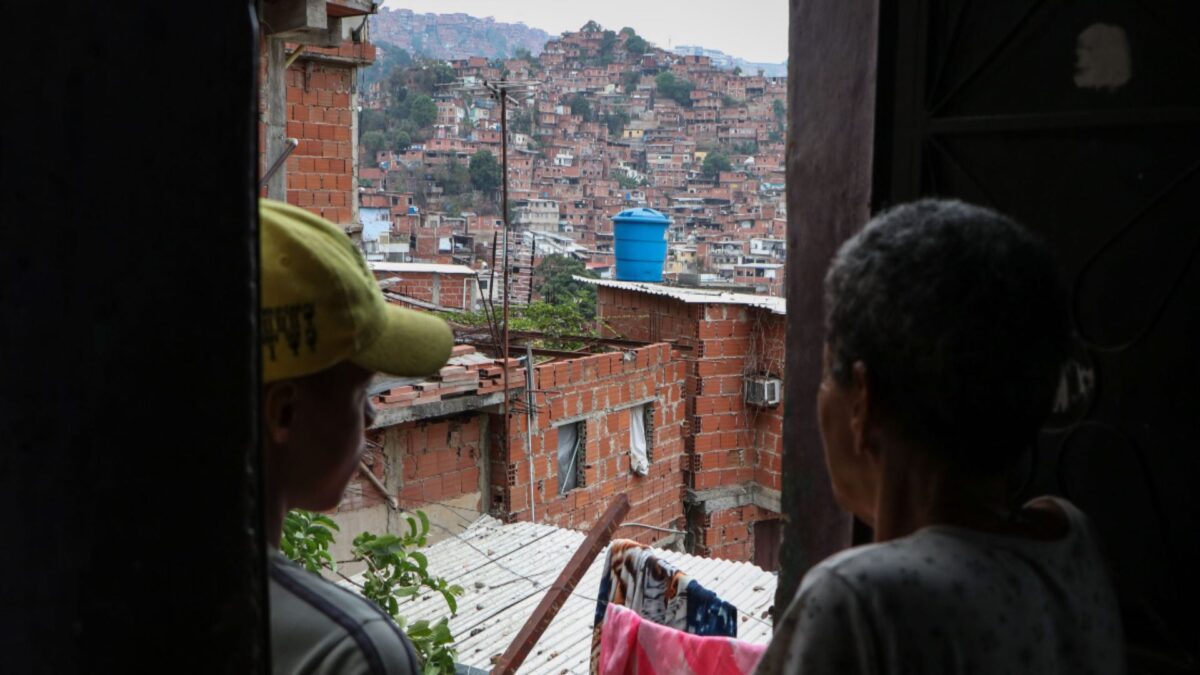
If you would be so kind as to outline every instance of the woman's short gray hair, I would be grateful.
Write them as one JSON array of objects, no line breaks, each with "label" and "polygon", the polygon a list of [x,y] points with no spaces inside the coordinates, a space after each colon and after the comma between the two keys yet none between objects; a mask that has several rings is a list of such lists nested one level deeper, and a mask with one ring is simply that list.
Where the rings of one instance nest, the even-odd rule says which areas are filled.
[{"label": "woman's short gray hair", "polygon": [[1058,375],[1068,350],[1070,331],[1064,292],[1050,247],[1015,222],[995,211],[953,200],[927,199],[892,208],[876,217],[837,251],[825,281],[825,322],[830,374],[839,384],[847,385],[855,362],[864,362],[873,399],[896,433],[963,468],[979,472],[1000,472],[1017,460],[1049,413]]}]

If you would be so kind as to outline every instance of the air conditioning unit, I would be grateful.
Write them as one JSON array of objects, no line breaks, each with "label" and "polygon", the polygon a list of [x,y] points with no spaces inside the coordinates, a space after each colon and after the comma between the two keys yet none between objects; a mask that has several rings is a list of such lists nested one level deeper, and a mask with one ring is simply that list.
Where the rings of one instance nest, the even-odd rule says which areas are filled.
[{"label": "air conditioning unit", "polygon": [[782,387],[782,382],[779,378],[767,376],[754,376],[745,378],[745,400],[747,404],[760,407],[769,407],[778,405],[781,401]]}]

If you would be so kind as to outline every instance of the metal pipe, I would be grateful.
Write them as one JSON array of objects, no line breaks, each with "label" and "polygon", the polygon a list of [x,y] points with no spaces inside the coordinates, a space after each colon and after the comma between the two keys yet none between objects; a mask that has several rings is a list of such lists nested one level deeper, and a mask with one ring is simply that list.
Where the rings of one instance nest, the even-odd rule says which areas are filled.
[{"label": "metal pipe", "polygon": [[259,186],[260,191],[264,187],[270,179],[283,165],[287,159],[298,146],[299,142],[296,138],[287,138],[285,141],[285,147],[281,154],[271,165],[260,179]]},{"label": "metal pipe", "polygon": [[639,527],[647,529],[659,531],[676,534],[682,534],[686,535],[687,531],[658,526],[637,522],[623,522],[617,528],[632,527]]},{"label": "metal pipe", "polygon": [[286,70],[293,64],[306,49],[306,45],[300,44],[287,58],[282,69]]},{"label": "metal pipe", "polygon": [[534,487],[534,462],[532,452],[532,436],[536,427],[536,399],[534,391],[533,351],[531,345],[526,343],[526,390],[528,402],[527,409],[527,424],[526,443],[527,457],[529,470],[531,522],[536,522],[536,513]]},{"label": "metal pipe", "polygon": [[385,485],[376,477],[368,466],[364,463],[360,461],[358,468],[364,475],[384,496],[390,506],[395,510],[400,510],[398,499],[390,494]]}]

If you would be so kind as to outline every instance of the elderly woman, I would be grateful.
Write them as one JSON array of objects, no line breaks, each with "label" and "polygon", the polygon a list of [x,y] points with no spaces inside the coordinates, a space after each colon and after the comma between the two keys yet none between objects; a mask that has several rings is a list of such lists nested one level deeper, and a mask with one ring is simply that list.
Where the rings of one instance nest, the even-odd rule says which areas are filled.
[{"label": "elderly woman", "polygon": [[757,673],[1123,673],[1122,633],[1114,594],[1085,516],[1066,500],[1044,496],[1017,507],[1010,504],[1008,475],[1033,441],[1048,412],[1069,341],[1069,327],[1056,266],[1048,247],[1016,223],[995,212],[955,201],[925,200],[883,212],[839,250],[827,275],[825,367],[818,395],[818,419],[837,503],[874,529],[875,542],[831,556],[807,573]]}]

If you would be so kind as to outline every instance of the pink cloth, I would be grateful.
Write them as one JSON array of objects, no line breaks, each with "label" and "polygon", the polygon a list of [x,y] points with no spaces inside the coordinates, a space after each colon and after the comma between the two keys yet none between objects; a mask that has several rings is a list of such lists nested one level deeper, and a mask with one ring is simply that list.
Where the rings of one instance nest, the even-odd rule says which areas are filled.
[{"label": "pink cloth", "polygon": [[616,604],[608,604],[602,630],[599,664],[600,675],[745,675],[751,673],[766,650],[766,645],[756,645],[725,637],[699,636],[690,634],[643,619],[637,612]]}]

